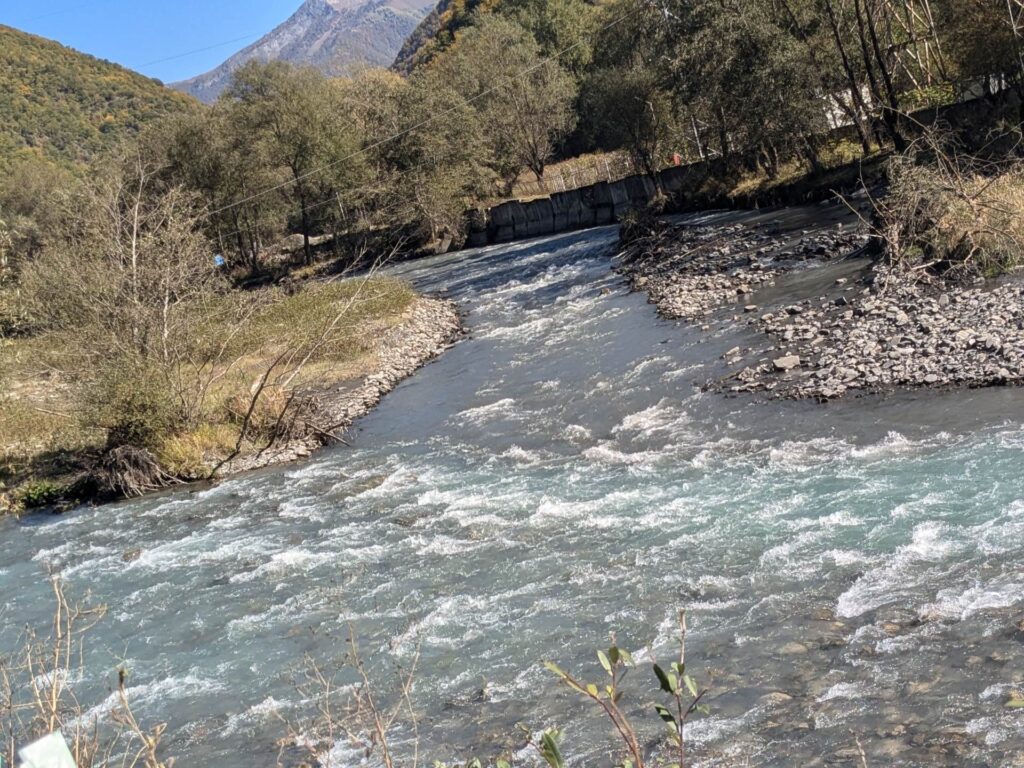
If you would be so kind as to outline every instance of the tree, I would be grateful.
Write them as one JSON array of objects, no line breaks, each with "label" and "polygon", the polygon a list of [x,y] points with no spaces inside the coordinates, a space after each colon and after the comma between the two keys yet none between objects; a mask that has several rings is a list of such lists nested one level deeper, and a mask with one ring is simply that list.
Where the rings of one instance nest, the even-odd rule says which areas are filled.
[{"label": "tree", "polygon": [[345,109],[364,138],[365,156],[375,181],[371,192],[363,202],[363,214],[369,227],[383,226],[400,231],[413,230],[420,241],[433,242],[460,235],[464,222],[464,213],[475,201],[487,195],[494,175],[487,168],[491,153],[482,133],[480,117],[437,73],[430,69],[415,72],[408,80],[389,73],[369,71],[341,84]]},{"label": "tree", "polygon": [[[280,190],[291,201],[301,235],[306,263],[312,262],[311,236],[314,223],[341,214],[344,195],[366,180],[362,158],[358,153],[359,140],[344,112],[338,89],[316,70],[295,68],[283,62],[260,63],[250,62],[239,70],[224,97],[229,105],[229,122],[265,155],[271,166],[285,169],[289,175],[288,182],[280,185]],[[223,208],[213,213],[224,213]],[[261,196],[267,192],[252,193]]]},{"label": "tree", "polygon": [[661,167],[663,157],[667,152],[675,121],[672,112],[671,95],[659,87],[655,72],[638,63],[628,67],[616,67],[597,70],[587,79],[580,97],[580,112],[589,140],[597,147],[604,150],[627,149],[635,165],[651,176]]},{"label": "tree", "polygon": [[176,312],[195,297],[211,290],[221,279],[213,263],[213,248],[200,231],[203,211],[195,195],[181,188],[160,189],[155,170],[136,155],[120,166],[101,175],[75,200],[79,225],[62,240],[47,247],[24,277],[34,301],[34,312],[44,328],[59,329],[89,326],[98,330],[97,342],[108,353],[169,362],[174,341],[188,332],[189,314]]},{"label": "tree", "polygon": [[267,143],[251,133],[241,129],[240,120],[232,120],[234,105],[221,101],[199,115],[189,115],[168,121],[144,135],[143,150],[160,169],[158,173],[168,187],[181,185],[200,195],[211,213],[204,223],[204,231],[229,260],[248,264],[250,272],[257,273],[261,268],[261,254],[267,244],[278,238],[286,231],[288,203],[280,194],[260,194],[266,190],[288,182],[288,171],[272,164],[266,153]]},{"label": "tree", "polygon": [[525,29],[512,21],[494,14],[479,17],[474,26],[465,31],[451,50],[433,64],[433,69],[440,80],[450,84],[479,114],[485,135],[490,143],[495,170],[510,188],[523,168],[531,170],[541,179],[558,143],[569,133],[576,121],[572,106],[578,89],[572,77],[558,62],[543,60],[539,45]]},{"label": "tree", "polygon": [[577,78],[581,77],[592,62],[594,38],[600,16],[598,8],[594,5],[580,0],[506,0],[497,7],[500,13],[516,22],[528,31],[538,43],[541,55],[545,58],[557,57],[560,64]]}]

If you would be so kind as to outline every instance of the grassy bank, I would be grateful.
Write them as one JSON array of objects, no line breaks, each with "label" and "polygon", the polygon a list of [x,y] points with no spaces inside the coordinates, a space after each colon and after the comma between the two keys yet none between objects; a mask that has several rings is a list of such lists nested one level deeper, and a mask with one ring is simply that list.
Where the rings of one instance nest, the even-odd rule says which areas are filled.
[{"label": "grassy bank", "polygon": [[[319,392],[361,379],[376,368],[376,339],[398,323],[416,296],[405,284],[388,278],[371,278],[308,286],[290,294],[279,288],[264,289],[240,302],[237,293],[227,292],[193,309],[204,318],[186,355],[169,372],[173,383],[103,371],[99,385],[110,400],[98,402],[94,362],[79,333],[68,329],[0,341],[0,367],[5,377],[0,402],[0,507],[12,511],[57,502],[100,459],[126,403],[146,415],[147,446],[167,476],[178,479],[200,479],[237,450],[243,456],[282,438],[302,403],[308,412]],[[114,406],[121,409],[121,413],[103,413]]]}]

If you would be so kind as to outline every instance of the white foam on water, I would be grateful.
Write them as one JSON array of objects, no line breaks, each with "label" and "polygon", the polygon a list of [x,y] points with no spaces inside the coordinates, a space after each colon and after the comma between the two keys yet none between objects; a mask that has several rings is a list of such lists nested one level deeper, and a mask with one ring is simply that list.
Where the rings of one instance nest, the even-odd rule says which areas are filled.
[{"label": "white foam on water", "polygon": [[874,558],[860,551],[852,550],[832,549],[825,552],[820,555],[820,560],[824,561],[831,560],[837,567],[848,567],[859,566],[868,563],[874,562]]},{"label": "white foam on water", "polygon": [[792,573],[793,569],[801,565],[806,565],[806,561],[795,557],[796,552],[816,542],[819,534],[815,531],[805,531],[797,536],[782,543],[770,548],[763,553],[759,559],[759,567],[774,572],[787,572]]},{"label": "white foam on water", "polygon": [[72,539],[60,545],[47,549],[40,550],[31,558],[33,562],[41,563],[47,566],[59,570],[73,558],[100,559],[115,553],[113,548],[92,544],[84,544],[80,541]]},{"label": "white foam on water", "polygon": [[862,525],[865,521],[845,508],[819,517],[803,517],[788,522],[788,527],[797,530],[812,528],[820,528],[828,531],[835,528],[854,527]]},{"label": "white foam on water", "polygon": [[304,574],[320,566],[336,561],[338,557],[336,553],[322,552],[313,552],[302,549],[290,549],[271,556],[270,560],[251,571],[232,575],[229,580],[233,584],[246,583],[265,578],[273,578],[278,579],[290,573]]},{"label": "white foam on water", "polygon": [[233,530],[247,526],[252,524],[252,519],[244,515],[232,515],[221,518],[217,518],[210,521],[207,527],[213,530]]},{"label": "white foam on water", "polygon": [[843,458],[849,455],[851,446],[843,440],[829,437],[822,437],[804,441],[784,441],[780,445],[769,448],[767,457],[770,465],[779,469],[793,471],[801,471],[818,468],[823,463]]},{"label": "white foam on water", "polygon": [[514,444],[499,456],[520,464],[531,465],[536,465],[546,460],[545,453],[537,450],[528,450]]},{"label": "white foam on water", "polygon": [[753,706],[744,714],[734,717],[727,717],[715,714],[690,721],[686,728],[687,742],[697,745],[702,745],[718,743],[728,740],[740,734],[749,732],[767,713],[767,708],[762,702]]},{"label": "white foam on water", "polygon": [[969,720],[965,725],[966,732],[974,737],[981,736],[986,746],[995,747],[1024,731],[1024,726],[1009,717],[986,716]]},{"label": "white foam on water", "polygon": [[650,470],[659,463],[666,460],[665,452],[650,450],[646,451],[626,452],[616,447],[614,441],[605,441],[584,450],[581,455],[587,460],[596,464],[617,465],[626,465],[638,470]]},{"label": "white foam on water", "polygon": [[238,538],[223,540],[224,531],[204,529],[181,539],[168,541],[155,547],[144,549],[137,559],[124,565],[127,570],[154,570],[163,571],[179,568],[192,569],[199,565],[220,564],[261,558],[271,554],[277,549],[273,537],[265,535],[242,536]]},{"label": "white foam on water", "polygon": [[554,326],[554,319],[549,317],[541,317],[536,319],[505,326],[499,326],[478,332],[478,337],[521,343],[536,342],[549,333]]},{"label": "white foam on water", "polygon": [[612,429],[612,434],[633,433],[645,436],[651,436],[665,432],[672,434],[677,434],[684,425],[688,425],[691,421],[689,414],[674,407],[667,400],[663,399],[657,404],[624,417],[621,422]]},{"label": "white foam on water", "polygon": [[240,733],[252,735],[263,725],[271,721],[279,723],[278,718],[282,712],[286,711],[294,706],[292,702],[281,701],[269,695],[261,702],[252,706],[243,712],[230,715],[226,723],[220,731],[221,735],[228,736]]},{"label": "white foam on water", "polygon": [[952,494],[944,491],[930,491],[920,497],[900,503],[893,508],[890,514],[894,518],[918,518],[929,514],[933,514],[935,509],[949,503]]},{"label": "white foam on water", "polygon": [[666,355],[655,355],[644,359],[633,366],[633,368],[622,377],[622,383],[627,384],[639,379],[644,378],[645,373],[653,367],[674,365],[674,359]]},{"label": "white foam on water", "polygon": [[922,581],[926,586],[936,576],[928,566],[937,563],[947,563],[963,546],[956,536],[950,536],[947,524],[930,521],[917,525],[912,532],[911,541],[884,558],[881,566],[867,572],[848,589],[840,595],[837,601],[837,615],[846,618],[852,618],[899,600],[902,593],[920,588]]},{"label": "white foam on water", "polygon": [[441,556],[445,557],[465,554],[492,546],[492,542],[483,540],[475,541],[460,539],[449,536],[435,534],[430,536],[413,536],[408,543],[422,556]]},{"label": "white foam on water", "polygon": [[578,444],[592,439],[592,433],[590,429],[578,424],[569,424],[564,427],[563,432],[564,437],[570,442]]},{"label": "white foam on water", "polygon": [[229,621],[225,628],[228,639],[236,640],[248,639],[261,632],[265,633],[277,629],[285,625],[292,627],[300,624],[316,610],[316,606],[309,602],[311,598],[302,594],[292,596],[282,603],[270,607],[264,611],[250,614]]},{"label": "white foam on water", "polygon": [[1006,609],[1024,603],[1024,580],[1009,583],[997,584],[975,584],[965,589],[959,588],[947,588],[938,591],[935,602],[919,607],[918,614],[925,618],[962,621],[978,613],[995,609]]},{"label": "white foam on water", "polygon": [[569,500],[547,495],[542,496],[535,511],[529,518],[529,525],[537,527],[547,527],[553,524],[559,528],[569,521],[583,527],[599,529],[625,525],[636,526],[640,518],[637,513],[659,495],[659,490],[649,487],[641,487],[628,490],[610,492],[603,496],[593,499]]},{"label": "white foam on water", "polygon": [[[225,690],[227,682],[207,675],[197,670],[191,670],[187,674],[179,676],[170,676],[149,683],[127,687],[125,692],[128,699],[137,710],[159,705],[165,705],[167,701],[194,698]],[[64,727],[73,729],[77,727],[90,728],[96,723],[108,719],[113,711],[120,706],[120,697],[118,692],[110,694],[103,702],[93,707],[69,723]]]},{"label": "white foam on water", "polygon": [[521,414],[517,411],[516,402],[513,398],[504,398],[491,403],[466,409],[457,414],[456,419],[465,423],[476,425],[481,425],[493,420],[501,418],[521,418]]},{"label": "white foam on water", "polygon": [[411,623],[407,631],[391,642],[392,653],[400,655],[413,652],[418,638],[426,645],[454,649],[483,636],[487,632],[508,626],[510,619],[509,601],[515,597],[534,593],[539,585],[526,585],[496,594],[478,596],[463,594],[444,597],[435,600],[428,613],[420,619]]},{"label": "white foam on water", "polygon": [[976,541],[980,551],[987,557],[996,557],[1004,555],[1014,556],[1019,552],[1024,541],[1024,500],[1015,500],[1005,507],[1000,515],[996,518],[983,523],[972,530],[973,537]]},{"label": "white foam on water", "polygon": [[1017,691],[1017,687],[1013,685],[1005,683],[991,685],[982,691],[979,697],[982,700],[991,700],[1008,698]]},{"label": "white foam on water", "polygon": [[873,690],[871,684],[864,682],[840,682],[833,685],[826,691],[818,697],[817,702],[824,702],[837,699],[854,700],[859,700],[873,695]]},{"label": "white foam on water", "polygon": [[873,459],[904,455],[919,448],[923,444],[914,442],[899,432],[890,431],[882,441],[870,445],[852,448],[850,452],[851,456],[862,459],[867,458]]}]

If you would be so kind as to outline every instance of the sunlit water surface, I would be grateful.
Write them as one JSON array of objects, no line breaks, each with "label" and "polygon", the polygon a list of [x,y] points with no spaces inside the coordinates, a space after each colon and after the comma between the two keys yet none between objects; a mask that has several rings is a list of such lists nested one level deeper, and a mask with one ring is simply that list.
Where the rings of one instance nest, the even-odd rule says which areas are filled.
[{"label": "sunlit water surface", "polygon": [[[348,623],[357,629],[373,675],[384,682],[421,647],[416,698],[424,753],[434,759],[522,747],[513,725],[561,724],[578,765],[608,764],[609,730],[556,686],[537,661],[550,657],[597,677],[591,649],[605,643],[610,630],[643,657],[670,655],[677,606],[691,610],[689,653],[700,678],[713,683],[712,714],[691,726],[696,756],[706,765],[815,765],[850,752],[856,732],[876,765],[1008,765],[1024,747],[1024,714],[1003,706],[1024,670],[1024,494],[1024,392],[1014,389],[866,398],[830,405],[768,402],[704,392],[701,385],[725,372],[720,355],[749,337],[727,311],[707,330],[662,320],[610,270],[615,233],[608,229],[418,261],[392,270],[427,291],[445,291],[463,306],[472,335],[393,393],[352,435],[352,446],[325,451],[309,462],[225,482],[218,487],[0,525],[0,649],[26,624],[46,620],[45,567],[59,567],[78,593],[89,590],[111,610],[91,637],[85,688],[101,703],[119,662],[132,669],[131,694],[145,720],[171,723],[166,746],[182,765],[233,768],[275,764],[283,717],[295,715],[294,671],[307,653],[328,664],[341,656]],[[630,703],[639,716],[655,697],[649,671],[635,673]],[[811,269],[793,284],[834,279]],[[359,757],[338,747],[341,764],[358,765]]]}]

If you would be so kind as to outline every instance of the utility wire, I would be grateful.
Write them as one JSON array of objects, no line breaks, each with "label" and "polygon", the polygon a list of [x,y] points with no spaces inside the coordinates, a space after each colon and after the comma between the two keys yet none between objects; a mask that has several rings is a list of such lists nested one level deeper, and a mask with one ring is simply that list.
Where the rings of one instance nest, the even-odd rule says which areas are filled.
[{"label": "utility wire", "polygon": [[218,43],[213,44],[209,46],[166,57],[143,63],[133,67],[133,69],[139,69],[157,64],[176,60],[197,54],[213,50],[233,43],[237,43],[257,37],[259,37],[264,33],[252,33],[240,37]]}]

